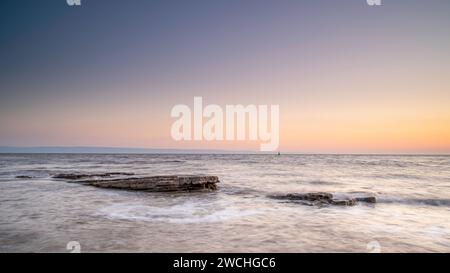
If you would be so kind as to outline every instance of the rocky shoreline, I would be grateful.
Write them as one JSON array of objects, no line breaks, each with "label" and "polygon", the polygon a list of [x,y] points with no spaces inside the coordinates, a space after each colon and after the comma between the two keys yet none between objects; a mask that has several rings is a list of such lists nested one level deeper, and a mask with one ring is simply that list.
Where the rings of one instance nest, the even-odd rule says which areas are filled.
[{"label": "rocky shoreline", "polygon": [[[111,172],[107,173],[95,173],[91,174],[81,173],[67,173],[57,174],[52,177],[54,178],[101,188],[138,191],[159,192],[180,192],[203,191],[214,191],[218,189],[219,178],[217,176],[201,175],[175,175],[159,176],[137,177],[126,177],[135,175],[133,173],[119,172]],[[335,194],[324,192],[310,192],[308,193],[293,193],[268,195],[267,197],[272,199],[285,201],[303,205],[320,207],[332,205],[335,206],[354,206],[359,203],[376,204],[377,200],[376,196],[369,193],[360,192],[356,192],[345,194]]]}]

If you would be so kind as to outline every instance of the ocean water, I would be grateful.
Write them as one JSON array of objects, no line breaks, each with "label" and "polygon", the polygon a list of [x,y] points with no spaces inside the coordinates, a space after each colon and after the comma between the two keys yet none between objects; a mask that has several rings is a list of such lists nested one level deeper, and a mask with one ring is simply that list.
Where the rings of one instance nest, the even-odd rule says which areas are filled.
[{"label": "ocean water", "polygon": [[[81,154],[2,154],[0,158],[0,252],[68,252],[67,243],[74,241],[78,242],[82,252],[450,252],[450,156],[288,155],[103,155]],[[131,172],[138,176],[181,174],[206,174],[219,176],[221,182],[217,192],[165,193],[138,192],[103,189],[52,179],[53,174],[74,172],[91,173],[118,172]],[[377,204],[360,204],[351,207],[331,206],[320,207],[303,205],[269,198],[272,194],[302,193],[318,191],[344,195],[359,192],[377,195]],[[27,175],[32,178],[16,178]]]}]

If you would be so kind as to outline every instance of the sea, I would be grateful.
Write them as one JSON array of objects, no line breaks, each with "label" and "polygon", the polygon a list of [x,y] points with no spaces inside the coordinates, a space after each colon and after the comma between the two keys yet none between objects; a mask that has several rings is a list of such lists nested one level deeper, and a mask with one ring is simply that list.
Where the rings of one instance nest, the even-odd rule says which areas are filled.
[{"label": "sea", "polygon": [[[400,155],[280,155],[258,154],[0,154],[0,252],[205,252],[446,252],[450,252],[450,156]],[[210,192],[139,192],[98,188],[71,181],[55,179],[54,175],[75,173],[96,174],[125,172],[137,177],[161,175],[214,175],[219,177],[218,191]],[[269,197],[277,194],[325,192],[340,196],[362,193],[376,196],[377,204],[359,203],[354,206],[311,206]]]}]

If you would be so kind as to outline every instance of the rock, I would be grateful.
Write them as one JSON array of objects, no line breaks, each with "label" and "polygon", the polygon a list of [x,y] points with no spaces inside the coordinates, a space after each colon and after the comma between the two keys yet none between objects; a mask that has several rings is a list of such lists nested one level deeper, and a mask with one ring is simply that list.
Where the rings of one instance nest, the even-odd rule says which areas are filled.
[{"label": "rock", "polygon": [[332,199],[333,197],[333,195],[329,193],[319,192],[315,193],[298,194],[288,194],[288,197],[292,199],[300,200],[315,201],[324,201],[322,200],[328,201]]},{"label": "rock", "polygon": [[368,196],[366,197],[356,197],[355,200],[359,202],[372,203],[376,203],[377,201],[376,197],[374,196]]},{"label": "rock", "polygon": [[335,206],[353,206],[360,202],[372,203],[376,203],[376,197],[372,196],[362,196],[354,197],[348,196],[334,197],[332,193],[318,192],[314,193],[294,193],[283,195],[273,195],[268,197],[280,200],[286,200],[305,205],[312,206],[337,205]]},{"label": "rock", "polygon": [[332,205],[345,206],[353,206],[357,204],[357,201],[354,199],[345,199],[343,200],[332,200],[331,203]]},{"label": "rock", "polygon": [[276,195],[268,196],[271,198],[281,200],[286,200],[305,205],[310,206],[320,206],[332,204],[333,200],[333,195],[329,193],[321,192],[317,192],[313,193],[293,193],[285,195]]},{"label": "rock", "polygon": [[84,173],[65,173],[57,174],[52,177],[55,179],[75,180],[87,179],[91,178],[100,177],[123,176],[129,176],[134,175],[134,173],[118,172],[109,172],[107,173],[88,174]]},{"label": "rock", "polygon": [[213,191],[217,189],[217,184],[219,180],[217,176],[207,176],[185,175],[175,175],[171,176],[157,176],[134,178],[103,180],[83,181],[85,184],[97,187],[104,188],[143,191],[162,192],[185,191]]},{"label": "rock", "polygon": [[24,175],[20,175],[15,177],[18,179],[31,179],[34,177]]},{"label": "rock", "polygon": [[274,195],[270,196],[271,198],[284,200],[301,201],[318,201],[323,200],[328,202],[329,201],[333,198],[333,195],[329,193],[321,192],[317,192],[313,193],[292,193],[284,195]]}]

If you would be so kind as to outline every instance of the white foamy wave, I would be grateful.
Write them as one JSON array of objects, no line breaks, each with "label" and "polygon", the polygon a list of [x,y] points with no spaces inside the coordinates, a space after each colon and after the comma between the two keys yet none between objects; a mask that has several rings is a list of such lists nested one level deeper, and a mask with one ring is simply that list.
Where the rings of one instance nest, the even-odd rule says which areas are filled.
[{"label": "white foamy wave", "polygon": [[184,203],[168,206],[161,207],[153,206],[137,203],[121,203],[105,207],[99,210],[99,214],[110,219],[116,219],[136,221],[140,221],[178,223],[212,223],[228,221],[244,217],[252,216],[259,213],[257,210],[246,210],[238,209],[228,206],[220,205],[216,207],[214,204],[207,205],[195,202],[184,202]]},{"label": "white foamy wave", "polygon": [[428,206],[445,207],[449,207],[450,205],[450,199],[428,198],[411,198],[389,197],[383,197],[378,200],[378,203],[394,203],[408,205],[424,205]]}]

